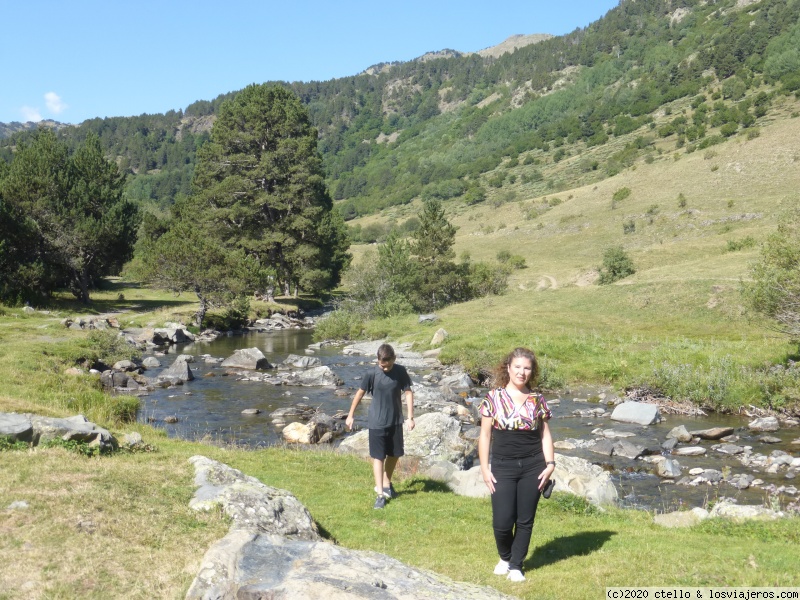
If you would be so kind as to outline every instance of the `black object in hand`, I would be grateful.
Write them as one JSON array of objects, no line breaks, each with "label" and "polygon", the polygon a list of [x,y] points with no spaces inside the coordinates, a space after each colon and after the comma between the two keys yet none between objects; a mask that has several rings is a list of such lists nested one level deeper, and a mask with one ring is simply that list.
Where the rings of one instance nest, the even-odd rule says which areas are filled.
[{"label": "black object in hand", "polygon": [[549,479],[547,484],[546,485],[542,490],[542,496],[546,499],[550,498],[552,492],[554,487],[555,483],[553,479]]}]

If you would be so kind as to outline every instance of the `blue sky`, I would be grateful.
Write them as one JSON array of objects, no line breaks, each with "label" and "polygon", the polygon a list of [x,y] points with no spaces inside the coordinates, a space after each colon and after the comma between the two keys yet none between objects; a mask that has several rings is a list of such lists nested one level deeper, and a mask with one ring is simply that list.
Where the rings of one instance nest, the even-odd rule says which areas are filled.
[{"label": "blue sky", "polygon": [[0,122],[52,120],[75,124],[92,117],[128,116],[182,109],[193,102],[266,81],[320,81],[357,74],[375,63],[409,60],[430,51],[450,48],[466,52],[494,46],[513,34],[549,33],[559,35],[590,24],[618,4],[618,0],[481,0],[434,1],[406,0],[398,2],[331,0],[228,0],[224,1],[144,0],[133,2],[110,0],[0,0],[0,14],[3,24],[0,39]]}]

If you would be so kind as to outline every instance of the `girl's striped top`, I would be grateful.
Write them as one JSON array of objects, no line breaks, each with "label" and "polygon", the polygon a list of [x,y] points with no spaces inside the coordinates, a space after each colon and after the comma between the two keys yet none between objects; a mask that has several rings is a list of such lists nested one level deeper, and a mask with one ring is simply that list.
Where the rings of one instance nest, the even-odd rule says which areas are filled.
[{"label": "girl's striped top", "polygon": [[535,430],[538,426],[538,416],[547,421],[552,417],[552,413],[546,402],[545,398],[540,394],[530,393],[526,402],[518,409],[513,400],[505,388],[497,388],[489,391],[479,406],[480,416],[493,418],[493,429],[520,430]]}]

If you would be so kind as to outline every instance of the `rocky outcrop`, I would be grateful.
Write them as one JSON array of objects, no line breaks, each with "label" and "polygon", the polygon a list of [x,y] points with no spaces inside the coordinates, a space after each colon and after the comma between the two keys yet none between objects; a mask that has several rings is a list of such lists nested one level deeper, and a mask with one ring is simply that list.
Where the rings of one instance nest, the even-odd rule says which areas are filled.
[{"label": "rocky outcrop", "polygon": [[[415,427],[411,432],[404,424],[404,436],[405,456],[418,458],[423,467],[442,461],[451,463],[460,469],[471,467],[477,448],[475,441],[465,439],[460,435],[461,425],[460,421],[441,413],[426,413],[416,418]],[[365,458],[369,456],[368,431],[363,430],[344,440],[339,447],[341,451],[349,451]]]},{"label": "rocky outcrop", "polygon": [[220,366],[235,369],[241,369],[256,370],[269,369],[273,368],[261,350],[257,348],[248,348],[235,350],[233,355],[222,362]]},{"label": "rocky outcrop", "polygon": [[198,489],[190,505],[194,510],[214,510],[219,506],[232,520],[230,532],[206,552],[199,571],[186,596],[187,600],[234,598],[333,598],[344,600],[361,600],[368,598],[421,600],[447,598],[500,600],[508,597],[491,588],[453,581],[433,573],[413,568],[382,554],[346,549],[323,540],[306,508],[289,492],[270,487],[225,465],[201,456],[190,458],[195,467]]},{"label": "rocky outcrop", "polygon": [[32,414],[0,413],[0,437],[10,442],[24,442],[37,445],[43,442],[59,438],[65,441],[76,441],[93,445],[97,447],[102,451],[114,449],[118,447],[117,441],[109,431],[89,421],[82,415],[65,418],[46,417]]}]

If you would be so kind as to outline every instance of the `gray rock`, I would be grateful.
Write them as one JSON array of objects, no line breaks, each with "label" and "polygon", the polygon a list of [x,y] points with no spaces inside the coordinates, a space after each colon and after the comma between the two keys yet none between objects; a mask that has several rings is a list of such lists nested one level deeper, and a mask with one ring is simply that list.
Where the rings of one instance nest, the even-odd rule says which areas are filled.
[{"label": "gray rock", "polygon": [[553,476],[555,483],[554,491],[571,493],[585,498],[593,504],[599,506],[615,504],[618,498],[618,493],[609,473],[597,466],[582,458],[556,454],[555,458],[556,466]]},{"label": "gray rock", "polygon": [[706,454],[706,449],[701,447],[693,446],[675,448],[672,452],[673,455],[682,456],[698,456]]},{"label": "gray rock", "polygon": [[620,456],[631,459],[635,459],[642,455],[645,451],[645,447],[628,442],[629,441],[621,440],[613,444],[613,454],[616,456]]},{"label": "gray rock", "polygon": [[186,596],[188,600],[235,598],[331,598],[345,600],[417,598],[421,599],[458,598],[468,600],[509,598],[490,588],[454,582],[441,576],[408,567],[396,560],[377,553],[349,550],[322,540],[308,511],[289,492],[266,486],[256,479],[204,457],[193,457],[199,488],[190,504],[195,510],[215,510],[219,506],[233,521],[229,534],[210,548],[204,557],[199,571]]},{"label": "gray rock", "polygon": [[671,451],[677,446],[678,442],[677,438],[669,438],[662,443],[660,447],[664,450]]},{"label": "gray rock", "polygon": [[732,444],[720,444],[713,446],[714,450],[723,454],[731,455],[735,455],[740,454],[744,451],[744,447]]},{"label": "gray rock", "polygon": [[662,459],[655,461],[656,473],[659,477],[666,478],[676,478],[681,476],[681,471],[679,463],[677,461],[663,457],[658,457]]},{"label": "gray rock", "polygon": [[32,442],[34,431],[33,425],[29,417],[21,414],[11,413],[0,413],[0,439],[4,439],[13,442]]},{"label": "gray rock", "polygon": [[724,500],[715,504],[710,513],[710,517],[725,517],[736,521],[749,520],[773,520],[785,517],[785,513],[773,510],[760,505],[740,505]]},{"label": "gray rock", "polygon": [[709,517],[709,512],[702,508],[697,507],[687,511],[677,511],[669,513],[655,515],[654,519],[654,523],[660,526],[668,528],[681,528],[690,527],[698,524]]},{"label": "gray rock", "polygon": [[707,440],[717,440],[734,433],[734,428],[730,427],[717,427],[713,428],[689,432],[694,436]]},{"label": "gray rock", "polygon": [[674,439],[680,442],[687,443],[692,441],[693,437],[688,431],[684,425],[680,425],[671,429],[667,435],[667,439]]},{"label": "gray rock", "polygon": [[126,448],[132,448],[143,445],[143,439],[141,435],[137,432],[131,432],[124,434],[119,446]]},{"label": "gray rock", "polygon": [[12,510],[24,510],[29,508],[29,504],[25,501],[14,501],[8,505],[7,509]]},{"label": "gray rock", "polygon": [[419,315],[418,319],[418,323],[422,323],[433,322],[439,319],[439,318],[436,314],[430,313],[432,314],[423,314]]},{"label": "gray rock", "polygon": [[241,414],[244,415],[248,416],[257,415],[261,413],[261,410],[256,408],[253,408],[249,409],[245,409],[241,411]]},{"label": "gray rock", "polygon": [[160,360],[153,356],[149,356],[143,359],[143,365],[147,368],[157,368],[161,366]]},{"label": "gray rock", "polygon": [[288,367],[302,368],[306,368],[319,366],[322,364],[320,358],[309,356],[301,356],[293,354],[290,354],[281,364]]},{"label": "gray rock", "polygon": [[[409,431],[404,424],[404,443],[406,456],[418,458],[423,467],[441,461],[451,462],[459,468],[470,466],[476,450],[476,443],[465,439],[460,435],[461,425],[460,420],[435,412],[421,415],[416,418],[414,431]],[[340,451],[351,452],[364,457],[369,457],[368,438],[368,430],[363,430],[345,439],[339,446]]]},{"label": "gray rock", "polygon": [[624,402],[616,406],[611,416],[612,420],[643,425],[648,425],[659,422],[661,418],[658,407],[654,405],[638,402]]},{"label": "gray rock", "polygon": [[461,391],[466,391],[471,389],[475,386],[468,374],[463,372],[442,378],[439,382],[440,387],[444,388],[448,388],[452,391],[456,392]]},{"label": "gray rock", "polygon": [[183,382],[192,381],[194,377],[193,373],[187,362],[183,360],[175,360],[171,366],[163,371],[158,375],[157,379],[163,381],[169,381],[172,383],[176,380]]},{"label": "gray rock", "polygon": [[342,385],[343,381],[327,366],[317,366],[301,371],[292,373],[284,379],[285,385],[314,386],[335,386]]},{"label": "gray rock", "polygon": [[757,432],[768,432],[777,431],[780,427],[779,420],[775,417],[764,417],[762,418],[758,418],[748,424],[748,428],[752,431]]},{"label": "gray rock", "polygon": [[432,338],[430,344],[432,346],[439,346],[447,339],[448,335],[447,331],[443,328],[439,328],[435,333]]},{"label": "gray rock", "polygon": [[594,444],[589,447],[592,452],[606,456],[611,456],[614,451],[614,444],[612,441],[605,439],[599,439],[601,440],[596,440]]},{"label": "gray rock", "polygon": [[224,360],[221,364],[222,367],[255,370],[269,369],[273,368],[260,349],[256,348],[250,348],[235,350],[232,356]]},{"label": "gray rock", "polygon": [[781,438],[778,438],[774,436],[764,435],[757,437],[757,439],[763,443],[768,444],[774,444],[782,442]]},{"label": "gray rock", "polygon": [[29,415],[34,430],[32,443],[36,445],[44,441],[60,438],[66,441],[72,440],[85,443],[97,442],[100,447],[112,449],[118,447],[117,441],[108,430],[104,429],[89,421],[82,415],[78,415],[67,418],[54,418],[35,415]]}]

